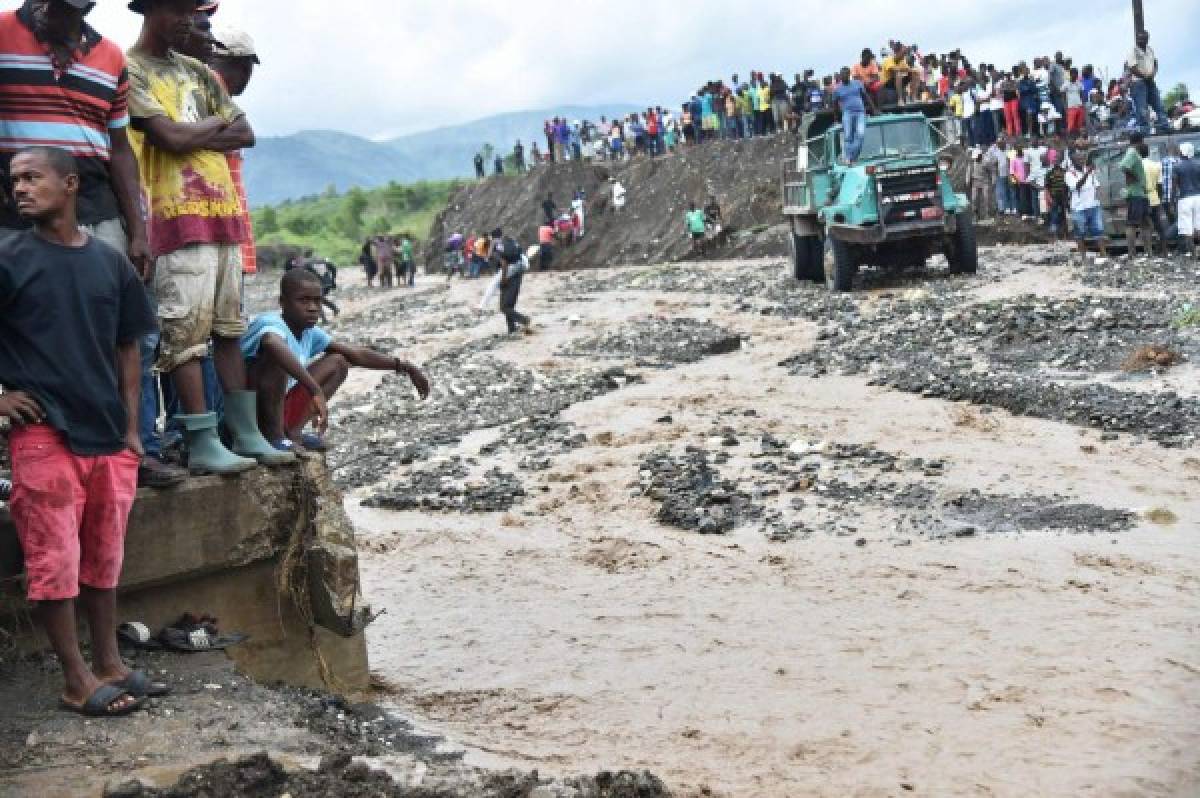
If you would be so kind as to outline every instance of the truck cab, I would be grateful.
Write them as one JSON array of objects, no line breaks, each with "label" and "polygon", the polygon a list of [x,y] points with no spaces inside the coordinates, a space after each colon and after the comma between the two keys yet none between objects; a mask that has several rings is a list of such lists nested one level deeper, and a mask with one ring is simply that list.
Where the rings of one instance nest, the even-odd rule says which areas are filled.
[{"label": "truck cab", "polygon": [[868,119],[862,151],[854,165],[844,160],[844,131],[830,112],[813,115],[792,168],[785,168],[783,180],[783,211],[791,227],[794,277],[826,283],[834,291],[850,291],[859,266],[867,264],[886,268],[920,266],[933,254],[945,252],[953,273],[975,273],[978,263],[970,204],[951,184],[948,161],[961,149],[945,131],[941,103],[896,109]]}]

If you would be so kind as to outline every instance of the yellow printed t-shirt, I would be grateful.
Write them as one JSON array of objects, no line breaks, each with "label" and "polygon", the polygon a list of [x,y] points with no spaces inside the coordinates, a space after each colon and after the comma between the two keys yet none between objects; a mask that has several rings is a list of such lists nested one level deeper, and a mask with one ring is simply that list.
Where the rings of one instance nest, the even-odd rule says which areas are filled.
[{"label": "yellow printed t-shirt", "polygon": [[[131,137],[137,152],[148,212],[148,231],[152,253],[157,257],[193,244],[240,244],[245,237],[242,210],[225,153],[202,149],[185,154],[174,154],[155,147],[142,134]],[[140,127],[139,121],[164,116],[175,122],[192,124],[217,115],[229,123],[244,115],[208,68],[199,61],[171,51],[165,59],[130,50],[127,57],[130,86],[129,106],[135,129]]]},{"label": "yellow printed t-shirt", "polygon": [[1152,208],[1161,205],[1161,199],[1159,195],[1158,187],[1162,180],[1162,166],[1160,162],[1149,159],[1143,159],[1143,163],[1146,177],[1146,186],[1149,203]]},{"label": "yellow printed t-shirt", "polygon": [[897,57],[893,55],[885,58],[882,64],[882,68],[883,82],[888,85],[894,84],[896,73],[907,74],[910,70],[906,60],[903,56]]}]

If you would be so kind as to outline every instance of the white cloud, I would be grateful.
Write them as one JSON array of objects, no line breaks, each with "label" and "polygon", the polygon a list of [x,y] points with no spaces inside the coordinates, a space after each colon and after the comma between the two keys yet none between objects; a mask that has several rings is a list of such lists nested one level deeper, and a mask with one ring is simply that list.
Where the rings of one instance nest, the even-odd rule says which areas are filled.
[{"label": "white cloud", "polygon": [[[754,70],[793,73],[809,66],[824,74],[853,61],[864,46],[878,47],[897,36],[936,53],[961,48],[970,60],[1008,64],[1058,50],[1112,73],[1118,70],[1133,40],[1129,0],[1100,0],[1063,7],[1040,0],[933,0],[901,7],[891,0],[859,0],[853,4],[764,0],[748,5],[713,0],[655,3],[638,0],[608,0],[598,3],[496,2],[489,0],[225,0],[215,21],[244,28],[255,37],[263,62],[243,103],[260,134],[284,134],[303,129],[332,128],[368,136],[432,128],[497,113],[571,103],[621,102],[675,104],[706,80]],[[1162,65],[1162,84],[1184,81],[1200,92],[1200,51],[1194,37],[1200,26],[1200,4],[1192,0],[1159,0],[1147,4],[1147,25]],[[140,17],[125,9],[125,0],[100,0],[89,21],[126,48],[136,40]]]}]

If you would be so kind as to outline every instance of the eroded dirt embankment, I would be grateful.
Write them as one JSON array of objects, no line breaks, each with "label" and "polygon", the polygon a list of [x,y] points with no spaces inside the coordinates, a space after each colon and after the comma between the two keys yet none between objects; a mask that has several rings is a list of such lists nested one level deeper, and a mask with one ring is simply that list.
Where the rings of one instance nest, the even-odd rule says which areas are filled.
[{"label": "eroded dirt embankment", "polygon": [[[549,193],[560,208],[568,208],[577,189],[587,194],[585,240],[563,251],[556,265],[563,267],[587,267],[679,259],[688,255],[691,245],[685,234],[684,215],[690,201],[702,206],[710,192],[718,198],[727,226],[734,232],[723,256],[782,254],[788,246],[781,229],[762,231],[762,227],[783,225],[779,183],[783,161],[794,154],[795,140],[790,134],[744,141],[724,142],[690,148],[662,158],[640,158],[621,163],[574,162],[543,166],[524,176],[494,177],[464,187],[435,222],[430,241],[441,242],[454,233],[488,232],[498,226],[525,243],[536,241],[537,228],[543,217],[542,204]],[[612,208],[609,177],[618,179],[627,190],[625,210],[618,214]],[[426,254],[428,267],[440,270],[442,253],[432,246]]]},{"label": "eroded dirt embankment", "polygon": [[[713,246],[708,258],[787,256],[789,252],[788,227],[782,212],[780,187],[783,164],[794,158],[798,139],[789,133],[771,137],[704,144],[658,158],[643,157],[624,162],[574,162],[544,165],[525,175],[493,177],[462,187],[435,221],[424,256],[427,270],[439,273],[443,266],[440,246],[450,235],[487,232],[500,227],[526,245],[536,241],[537,228],[543,218],[542,203],[549,194],[560,209],[568,208],[576,190],[586,194],[585,240],[558,252],[554,268],[586,268],[692,259],[690,240],[685,233],[684,216],[690,201],[702,206],[711,193],[720,203],[728,237]],[[981,222],[977,233],[981,245],[1048,242],[1045,228],[1006,218]],[[619,215],[612,210],[610,177],[620,181],[626,191],[626,207]]]}]

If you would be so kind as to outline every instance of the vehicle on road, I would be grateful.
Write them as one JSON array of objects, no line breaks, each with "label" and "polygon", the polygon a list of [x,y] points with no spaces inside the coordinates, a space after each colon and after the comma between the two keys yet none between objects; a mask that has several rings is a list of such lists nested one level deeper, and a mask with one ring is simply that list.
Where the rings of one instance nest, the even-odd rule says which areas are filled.
[{"label": "vehicle on road", "polygon": [[826,283],[832,291],[849,292],[861,265],[889,268],[920,267],[934,254],[945,253],[952,273],[976,273],[978,261],[973,218],[967,197],[957,189],[951,175],[964,171],[965,155],[950,131],[942,102],[888,109],[868,120],[862,152],[855,164],[847,164],[843,157],[844,133],[831,112],[816,113],[808,122],[794,162],[786,162],[782,182],[783,212],[790,225],[794,278]]}]

